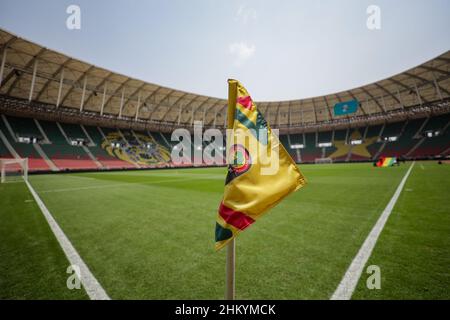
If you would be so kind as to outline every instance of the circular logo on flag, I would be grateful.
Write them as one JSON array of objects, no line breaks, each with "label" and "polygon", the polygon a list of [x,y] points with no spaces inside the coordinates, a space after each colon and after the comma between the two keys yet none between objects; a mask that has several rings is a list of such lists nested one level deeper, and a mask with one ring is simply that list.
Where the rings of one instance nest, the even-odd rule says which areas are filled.
[{"label": "circular logo on flag", "polygon": [[249,170],[249,169],[251,165],[251,159],[250,154],[246,148],[245,150],[245,147],[241,145],[236,144],[231,146],[229,153],[230,165],[230,171],[232,171],[237,175],[239,175]]}]

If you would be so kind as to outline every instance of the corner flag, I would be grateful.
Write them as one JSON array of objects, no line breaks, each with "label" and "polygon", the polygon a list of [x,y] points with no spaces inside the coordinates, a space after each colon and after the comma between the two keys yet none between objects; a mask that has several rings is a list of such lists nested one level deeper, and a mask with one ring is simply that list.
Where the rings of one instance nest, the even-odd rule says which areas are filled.
[{"label": "corner flag", "polygon": [[[229,86],[228,113],[228,128],[233,130],[227,134],[227,152],[228,168],[223,199],[219,206],[215,234],[216,243],[215,248],[219,250],[289,194],[305,185],[306,181],[293,160],[286,151],[261,114],[245,88],[237,80],[228,80]],[[267,173],[264,168],[275,165],[276,171]],[[269,158],[264,157],[270,154]]]}]

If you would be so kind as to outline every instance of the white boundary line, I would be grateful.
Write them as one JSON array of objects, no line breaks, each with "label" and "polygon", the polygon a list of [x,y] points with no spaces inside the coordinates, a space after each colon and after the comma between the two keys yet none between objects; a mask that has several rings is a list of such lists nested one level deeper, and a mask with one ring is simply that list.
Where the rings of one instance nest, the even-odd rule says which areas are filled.
[{"label": "white boundary line", "polygon": [[38,195],[29,182],[25,180],[27,186],[46,219],[50,227],[64,252],[71,265],[77,265],[80,269],[80,280],[91,300],[110,300],[110,298],[97,280],[91,272],[69,240],[57,223]]},{"label": "white boundary line", "polygon": [[330,298],[332,300],[347,300],[351,299],[352,295],[361,276],[364,267],[368,260],[385,225],[397,201],[415,163],[413,162],[404,176],[391,199],[359,250],[338,286],[336,290]]}]

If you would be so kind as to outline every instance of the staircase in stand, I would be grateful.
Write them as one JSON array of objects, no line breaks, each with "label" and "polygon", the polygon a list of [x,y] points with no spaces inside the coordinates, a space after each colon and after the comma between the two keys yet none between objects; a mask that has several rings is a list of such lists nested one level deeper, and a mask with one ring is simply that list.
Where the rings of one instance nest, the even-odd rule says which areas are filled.
[{"label": "staircase in stand", "polygon": [[99,168],[104,168],[104,166],[99,161],[91,152],[88,148],[89,147],[87,147],[83,145],[82,147],[83,149],[86,153],[96,165]]},{"label": "staircase in stand", "polygon": [[37,152],[44,160],[52,171],[60,171],[59,169],[53,162],[46,154],[39,144],[33,144],[33,146]]},{"label": "staircase in stand", "polygon": [[426,139],[427,138],[423,137],[405,154],[405,157],[408,157],[421,145]]},{"label": "staircase in stand", "polygon": [[377,159],[382,152],[385,147],[387,143],[385,140],[380,147],[380,148],[375,155],[374,154],[373,160]]}]

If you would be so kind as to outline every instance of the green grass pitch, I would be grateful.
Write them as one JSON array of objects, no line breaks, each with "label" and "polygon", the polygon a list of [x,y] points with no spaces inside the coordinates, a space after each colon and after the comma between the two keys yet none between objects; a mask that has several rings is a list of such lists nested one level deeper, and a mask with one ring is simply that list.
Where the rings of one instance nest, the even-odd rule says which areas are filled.
[{"label": "green grass pitch", "polygon": [[[214,229],[217,210],[223,190],[226,168],[191,169],[39,175],[31,175],[29,180],[89,268],[112,299],[222,299],[224,295],[225,267],[225,250],[214,252]],[[337,287],[346,270],[394,192],[410,164],[388,168],[376,168],[367,164],[303,165],[301,169],[308,181],[308,185],[290,196],[237,238],[236,299],[328,299]],[[427,162],[417,162],[367,264],[379,266],[381,271],[381,289],[370,290],[365,286],[368,275],[364,272],[353,295],[353,299],[450,299],[450,197],[450,166]],[[89,299],[84,290],[69,290],[66,286],[68,262],[40,211],[24,183],[0,184],[0,299]]]}]

